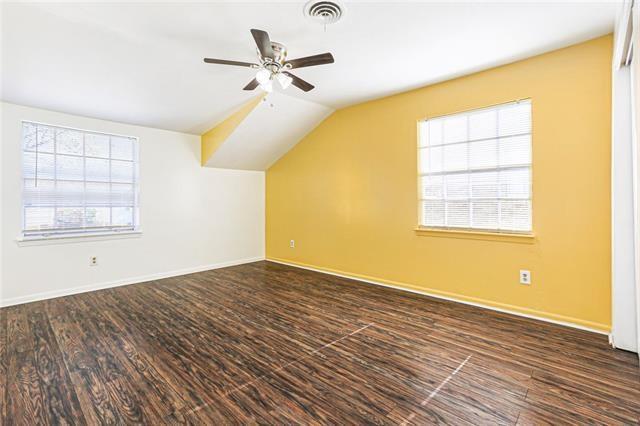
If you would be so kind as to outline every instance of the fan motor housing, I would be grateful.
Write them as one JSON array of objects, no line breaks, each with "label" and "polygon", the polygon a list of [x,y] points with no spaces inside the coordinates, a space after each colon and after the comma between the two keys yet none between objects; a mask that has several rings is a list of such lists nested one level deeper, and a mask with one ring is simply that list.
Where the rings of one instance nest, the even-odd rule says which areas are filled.
[{"label": "fan motor housing", "polygon": [[271,41],[273,42],[271,42],[272,49],[274,53],[274,61],[275,61],[281,64],[285,61],[287,54],[287,50],[286,46],[280,43]]},{"label": "fan motor housing", "polygon": [[271,44],[274,56],[273,58],[263,57],[257,48],[257,53],[260,60],[261,66],[273,73],[277,73],[281,68],[285,68],[284,63],[286,59],[287,54],[287,50],[286,46],[282,44],[277,42],[271,41]]}]

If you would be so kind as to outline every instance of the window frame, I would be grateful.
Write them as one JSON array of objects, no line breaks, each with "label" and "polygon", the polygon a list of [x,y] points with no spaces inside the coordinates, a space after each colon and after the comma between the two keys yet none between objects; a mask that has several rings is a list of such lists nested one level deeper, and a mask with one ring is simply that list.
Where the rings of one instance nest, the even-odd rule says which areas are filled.
[{"label": "window frame", "polygon": [[[139,137],[111,132],[87,129],[64,125],[50,123],[27,119],[22,119],[20,123],[20,153],[21,157],[20,166],[20,219],[21,227],[16,242],[23,242],[49,240],[63,240],[72,241],[76,239],[85,240],[83,239],[97,240],[112,237],[118,238],[142,235],[140,205],[140,152]],[[24,130],[25,123],[40,126],[45,126],[55,129],[61,129],[80,132],[84,135],[91,134],[132,139],[134,159],[121,161],[131,161],[133,170],[133,226],[115,226],[88,228],[78,228],[56,229],[37,231],[26,231],[25,212],[25,182],[24,169],[25,165]],[[72,154],[68,155],[82,158],[84,164],[83,169],[83,179],[77,182],[86,182],[86,158],[94,158],[85,156],[83,141],[83,155]],[[54,139],[54,149],[53,156],[66,154],[57,154],[57,140]],[[113,184],[110,177],[108,183]],[[109,161],[113,160],[110,153]],[[54,177],[53,182],[58,180]],[[108,148],[111,150],[111,143]]]},{"label": "window frame", "polygon": [[[532,98],[526,97],[483,106],[470,108],[421,118],[416,121],[416,163],[417,169],[416,173],[417,193],[417,211],[418,224],[415,230],[418,235],[439,237],[450,236],[458,238],[481,239],[512,242],[532,242],[534,238],[534,202],[533,179],[534,172],[533,168],[534,140],[534,108]],[[529,149],[530,153],[529,174],[529,197],[531,228],[525,231],[502,229],[494,229],[470,227],[434,226],[422,224],[422,179],[424,175],[421,171],[421,159],[420,150],[427,146],[421,146],[423,123],[432,120],[463,114],[495,109],[512,104],[517,104],[523,102],[530,102],[530,140]],[[449,173],[443,172],[443,177]],[[465,143],[470,144],[469,139]],[[498,166],[496,170],[502,169]],[[461,172],[450,172],[452,174]]]}]

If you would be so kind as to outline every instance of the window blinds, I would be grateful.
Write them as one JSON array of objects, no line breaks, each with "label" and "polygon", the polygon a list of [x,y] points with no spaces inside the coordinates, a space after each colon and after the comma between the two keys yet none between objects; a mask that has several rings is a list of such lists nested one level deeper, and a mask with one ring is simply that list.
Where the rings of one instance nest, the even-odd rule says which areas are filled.
[{"label": "window blinds", "polygon": [[23,122],[23,233],[24,237],[60,234],[93,233],[138,229],[138,143],[136,138],[92,132],[28,122]]},{"label": "window blinds", "polygon": [[419,153],[421,225],[427,227],[469,229],[503,232],[531,233],[531,101],[525,100],[477,110],[435,118],[420,122],[419,129]]}]

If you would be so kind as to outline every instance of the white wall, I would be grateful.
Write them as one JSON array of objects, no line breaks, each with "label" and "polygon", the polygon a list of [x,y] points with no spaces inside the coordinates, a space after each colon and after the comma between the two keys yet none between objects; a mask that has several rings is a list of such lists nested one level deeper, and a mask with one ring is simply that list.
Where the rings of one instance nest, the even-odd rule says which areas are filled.
[{"label": "white wall", "polygon": [[[71,293],[197,271],[264,258],[264,172],[213,169],[200,166],[200,140],[198,136],[93,119],[2,103],[0,178],[2,193],[0,199],[2,211],[1,222],[0,304],[4,306]],[[105,237],[22,243],[16,241],[21,229],[21,119],[91,130],[137,136],[140,144],[140,213],[142,236],[116,238]],[[98,266],[89,267],[90,255],[98,255]]]},{"label": "white wall", "polygon": [[632,80],[630,67],[625,65],[627,56],[626,45],[631,9],[631,1],[626,1],[621,7],[614,34],[614,50],[612,68],[612,246],[612,321],[611,342],[615,347],[631,351],[638,351],[638,328],[636,320],[638,306],[636,296],[636,260],[638,255],[636,243],[635,202],[634,185],[636,164],[634,164],[635,151],[632,128]]},{"label": "white wall", "polygon": [[611,335],[613,345],[618,348],[637,352],[635,277],[634,218],[633,169],[632,130],[631,125],[631,79],[629,66],[613,70],[612,141],[612,330]]}]

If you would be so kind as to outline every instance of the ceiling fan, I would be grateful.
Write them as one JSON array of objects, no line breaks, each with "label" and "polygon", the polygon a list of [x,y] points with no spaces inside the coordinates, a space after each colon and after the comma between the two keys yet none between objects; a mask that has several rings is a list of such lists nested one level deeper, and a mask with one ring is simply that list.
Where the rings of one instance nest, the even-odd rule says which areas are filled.
[{"label": "ceiling fan", "polygon": [[251,33],[257,45],[258,63],[252,63],[208,58],[204,58],[204,62],[209,63],[247,67],[257,69],[255,78],[246,85],[242,90],[253,90],[259,86],[267,92],[273,92],[273,80],[277,80],[284,90],[292,84],[306,92],[314,89],[313,85],[289,72],[294,69],[331,63],[335,60],[330,52],[286,61],[287,49],[283,44],[271,41],[267,32],[251,28]]}]

